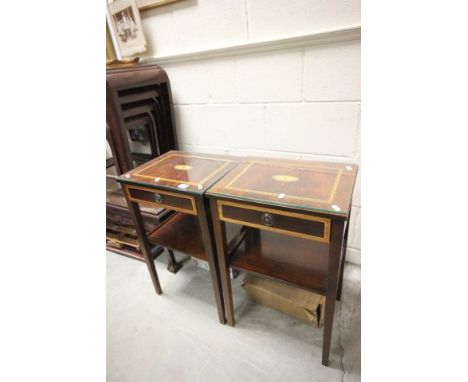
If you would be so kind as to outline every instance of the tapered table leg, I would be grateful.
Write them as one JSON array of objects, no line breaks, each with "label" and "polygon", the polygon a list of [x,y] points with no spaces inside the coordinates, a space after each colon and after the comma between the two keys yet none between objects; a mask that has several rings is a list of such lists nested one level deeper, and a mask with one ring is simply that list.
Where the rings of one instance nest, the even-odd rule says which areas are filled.
[{"label": "tapered table leg", "polygon": [[130,201],[127,197],[126,192],[124,192],[127,202],[131,216],[132,216],[141,250],[145,259],[155,290],[158,295],[162,294],[162,291],[159,280],[154,262],[151,256],[151,253],[149,243],[138,203]]},{"label": "tapered table leg", "polygon": [[217,205],[217,200],[211,200],[211,214],[213,223],[213,227],[216,244],[221,282],[224,299],[224,303],[226,311],[226,317],[229,324],[234,327],[235,323],[232,290],[229,267],[228,260],[228,255],[226,233],[225,223],[219,220],[218,212],[216,207]]},{"label": "tapered table leg", "polygon": [[203,241],[208,260],[210,270],[210,274],[214,291],[218,314],[220,323],[225,324],[226,322],[224,307],[224,302],[217,258],[215,251],[216,251],[215,244],[213,238],[213,229],[210,216],[209,202],[205,199],[196,197],[196,202],[198,213],[198,217]]},{"label": "tapered table leg", "polygon": [[329,254],[328,275],[328,281],[325,306],[325,315],[323,341],[322,358],[322,364],[328,367],[331,342],[335,305],[337,293],[339,274],[340,259],[343,243],[343,237],[344,221],[336,220],[332,220],[331,235]]},{"label": "tapered table leg", "polygon": [[341,261],[340,266],[339,277],[337,295],[337,300],[341,300],[342,289],[343,281],[344,269],[346,256],[347,246],[348,235],[350,222],[351,212],[350,212],[348,216],[348,221],[347,219],[346,226],[344,236],[343,244]]}]

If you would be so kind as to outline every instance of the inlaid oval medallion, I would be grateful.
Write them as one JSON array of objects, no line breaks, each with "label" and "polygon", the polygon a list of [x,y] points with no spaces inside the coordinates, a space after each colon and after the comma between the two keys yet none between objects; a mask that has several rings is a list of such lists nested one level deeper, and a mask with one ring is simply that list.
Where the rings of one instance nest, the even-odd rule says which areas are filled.
[{"label": "inlaid oval medallion", "polygon": [[286,175],[276,175],[272,176],[272,178],[277,181],[284,182],[295,182],[299,180],[299,178],[294,176]]},{"label": "inlaid oval medallion", "polygon": [[180,164],[181,165],[176,165],[175,164],[174,169],[179,170],[188,170],[192,169],[192,166],[188,165],[184,165]]}]

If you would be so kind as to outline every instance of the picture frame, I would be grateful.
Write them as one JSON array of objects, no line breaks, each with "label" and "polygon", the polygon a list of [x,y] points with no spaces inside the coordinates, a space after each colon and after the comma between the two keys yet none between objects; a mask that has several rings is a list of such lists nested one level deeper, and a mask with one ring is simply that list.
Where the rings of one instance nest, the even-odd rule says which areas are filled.
[{"label": "picture frame", "polygon": [[119,59],[134,56],[147,51],[147,43],[144,35],[143,28],[138,8],[135,0],[116,0],[108,4],[107,21],[111,38],[114,43],[114,48],[118,53],[117,55]]},{"label": "picture frame", "polygon": [[112,37],[111,37],[108,23],[106,21],[106,61],[113,61],[118,59],[118,57],[114,44]]}]

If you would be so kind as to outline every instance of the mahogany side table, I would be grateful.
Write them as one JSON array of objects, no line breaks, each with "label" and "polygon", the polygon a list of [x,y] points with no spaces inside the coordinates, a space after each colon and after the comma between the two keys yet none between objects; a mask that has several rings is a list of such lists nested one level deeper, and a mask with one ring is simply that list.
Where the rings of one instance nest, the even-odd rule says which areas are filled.
[{"label": "mahogany side table", "polygon": [[[235,325],[234,310],[229,267],[276,279],[326,296],[322,357],[322,364],[328,366],[335,302],[341,296],[341,292],[353,190],[358,167],[354,165],[309,161],[301,161],[248,158],[208,190],[206,195],[210,199],[218,259],[227,319],[231,326]],[[226,223],[233,223],[243,226],[242,235],[235,245],[226,245]]]},{"label": "mahogany side table", "polygon": [[[208,261],[220,323],[225,323],[224,305],[215,248],[213,231],[208,200],[204,196],[206,190],[238,164],[234,157],[228,156],[194,153],[179,151],[169,151],[169,152],[142,165],[122,175],[118,179],[122,186],[137,233],[138,238],[156,293],[161,295],[162,291],[154,263],[151,256],[149,243],[156,244],[171,251],[178,251],[203,260]],[[162,207],[176,212],[148,234],[145,230],[140,209],[140,204],[145,206]]]}]

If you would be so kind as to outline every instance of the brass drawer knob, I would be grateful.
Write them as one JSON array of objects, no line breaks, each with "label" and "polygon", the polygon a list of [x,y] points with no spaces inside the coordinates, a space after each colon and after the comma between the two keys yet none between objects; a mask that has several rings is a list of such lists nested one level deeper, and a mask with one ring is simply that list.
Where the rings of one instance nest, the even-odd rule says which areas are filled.
[{"label": "brass drawer knob", "polygon": [[154,199],[156,203],[162,203],[163,198],[162,195],[155,193],[154,195]]},{"label": "brass drawer knob", "polygon": [[261,220],[264,225],[269,227],[273,225],[274,223],[274,219],[273,215],[272,215],[268,213],[263,213],[261,216]]}]

